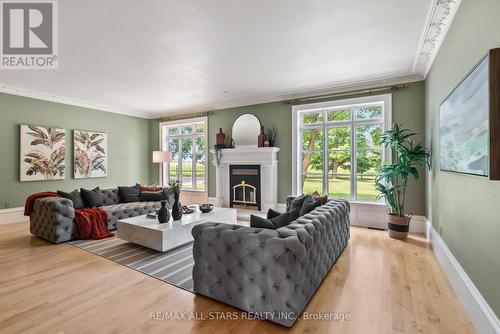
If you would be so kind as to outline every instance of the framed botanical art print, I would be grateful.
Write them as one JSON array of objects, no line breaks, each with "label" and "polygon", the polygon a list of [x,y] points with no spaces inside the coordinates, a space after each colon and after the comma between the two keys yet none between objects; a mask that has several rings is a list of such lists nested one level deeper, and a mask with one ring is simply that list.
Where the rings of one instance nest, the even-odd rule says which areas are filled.
[{"label": "framed botanical art print", "polygon": [[73,133],[74,165],[74,179],[87,178],[106,177],[108,169],[107,162],[107,134],[105,133],[82,130],[74,130]]},{"label": "framed botanical art print", "polygon": [[64,179],[65,167],[65,129],[41,126],[29,125],[20,125],[20,181],[29,181],[52,180]]}]

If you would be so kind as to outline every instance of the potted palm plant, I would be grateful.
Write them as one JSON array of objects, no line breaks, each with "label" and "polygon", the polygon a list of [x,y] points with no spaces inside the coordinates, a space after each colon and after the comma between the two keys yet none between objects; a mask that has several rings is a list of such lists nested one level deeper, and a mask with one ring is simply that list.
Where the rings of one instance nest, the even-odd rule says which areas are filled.
[{"label": "potted palm plant", "polygon": [[381,168],[379,175],[376,178],[376,189],[380,192],[379,199],[385,198],[390,207],[388,210],[388,224],[389,236],[398,239],[406,239],[408,234],[411,215],[406,213],[405,208],[405,199],[409,177],[412,176],[415,180],[419,180],[419,167],[430,166],[429,160],[430,156],[425,147],[421,144],[416,144],[413,139],[416,134],[398,124],[394,123],[391,129],[384,132],[381,136],[381,141],[384,146],[391,148],[394,160],[392,164],[384,164]]}]

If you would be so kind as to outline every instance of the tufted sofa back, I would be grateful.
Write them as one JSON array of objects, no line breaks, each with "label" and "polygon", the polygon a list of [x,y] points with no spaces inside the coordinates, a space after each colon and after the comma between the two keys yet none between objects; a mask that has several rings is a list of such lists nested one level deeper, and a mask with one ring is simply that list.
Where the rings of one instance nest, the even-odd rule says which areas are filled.
[{"label": "tufted sofa back", "polygon": [[194,291],[252,313],[256,313],[267,319],[291,327],[303,310],[323,279],[346,246],[350,236],[350,207],[348,201],[332,200],[301,217],[287,226],[276,230],[253,228],[240,225],[213,223],[207,223],[194,226],[191,232],[194,238],[193,255],[195,262],[193,269]]},{"label": "tufted sofa back", "polygon": [[105,206],[109,205],[118,204],[120,203],[120,198],[118,192],[118,188],[113,188],[109,189],[101,189],[101,192],[103,196],[103,201]]}]

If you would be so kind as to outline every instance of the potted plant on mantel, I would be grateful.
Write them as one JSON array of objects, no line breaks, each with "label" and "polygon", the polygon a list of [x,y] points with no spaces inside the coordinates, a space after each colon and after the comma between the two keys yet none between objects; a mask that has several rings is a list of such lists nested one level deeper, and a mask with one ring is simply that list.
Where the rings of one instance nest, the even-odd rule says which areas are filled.
[{"label": "potted plant on mantel", "polygon": [[430,170],[429,155],[426,148],[420,144],[416,144],[413,139],[416,134],[394,123],[391,129],[384,132],[381,136],[381,143],[386,147],[390,147],[394,158],[393,163],[382,166],[379,174],[376,178],[376,188],[380,193],[378,199],[385,198],[390,206],[388,210],[388,224],[389,236],[398,239],[406,239],[408,234],[410,222],[412,215],[405,212],[405,198],[410,174],[415,180],[419,180],[419,172],[418,167],[427,166]]}]

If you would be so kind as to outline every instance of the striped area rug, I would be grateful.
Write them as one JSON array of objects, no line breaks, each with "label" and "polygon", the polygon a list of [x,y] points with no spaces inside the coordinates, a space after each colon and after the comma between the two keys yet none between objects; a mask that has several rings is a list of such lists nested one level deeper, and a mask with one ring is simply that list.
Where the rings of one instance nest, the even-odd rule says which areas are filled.
[{"label": "striped area rug", "polygon": [[192,254],[193,243],[187,244],[166,252],[160,252],[129,242],[123,240],[116,237],[100,240],[81,240],[69,242],[70,244],[94,254],[98,255],[163,281],[191,292],[193,291],[192,269],[194,264],[194,260]]}]

